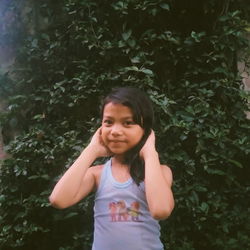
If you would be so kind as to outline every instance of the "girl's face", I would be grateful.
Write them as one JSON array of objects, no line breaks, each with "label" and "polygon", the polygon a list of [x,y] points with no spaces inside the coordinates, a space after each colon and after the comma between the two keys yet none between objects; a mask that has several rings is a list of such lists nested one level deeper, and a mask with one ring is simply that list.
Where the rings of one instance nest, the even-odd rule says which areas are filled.
[{"label": "girl's face", "polygon": [[120,104],[115,104],[111,102],[104,106],[103,116],[101,134],[102,139],[104,143],[108,148],[111,152],[117,155],[122,155],[135,146],[139,143],[144,133],[144,131],[142,127],[134,122],[133,118],[133,114],[130,108],[124,105]]}]

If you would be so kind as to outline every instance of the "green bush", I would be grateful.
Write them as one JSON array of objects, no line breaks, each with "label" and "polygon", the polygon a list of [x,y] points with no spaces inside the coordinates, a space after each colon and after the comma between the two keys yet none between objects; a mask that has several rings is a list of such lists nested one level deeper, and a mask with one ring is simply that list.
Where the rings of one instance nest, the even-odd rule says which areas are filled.
[{"label": "green bush", "polygon": [[[99,101],[112,87],[130,85],[138,87],[147,92],[154,104],[156,116],[155,130],[157,135],[157,145],[163,161],[173,169],[176,206],[171,218],[162,222],[162,238],[167,249],[182,250],[194,250],[249,249],[249,214],[248,201],[249,193],[248,170],[250,150],[249,135],[250,122],[246,118],[248,94],[242,90],[242,83],[237,71],[238,52],[247,49],[245,30],[247,26],[248,1],[203,1],[123,0],[117,1],[65,0],[61,1],[31,1],[26,15],[31,18],[22,19],[27,32],[20,38],[16,61],[11,73],[1,76],[0,87],[1,98],[8,99],[8,109],[1,117],[1,124],[8,150],[12,157],[3,162],[0,171],[0,245],[3,250],[16,249],[59,250],[74,249],[90,249],[93,226],[92,215],[93,195],[74,207],[61,211],[50,208],[48,197],[59,176],[71,165],[100,123],[99,114]],[[35,15],[34,34],[29,31]],[[10,136],[13,130],[19,132],[17,137]],[[12,3],[20,13],[18,1]]]}]

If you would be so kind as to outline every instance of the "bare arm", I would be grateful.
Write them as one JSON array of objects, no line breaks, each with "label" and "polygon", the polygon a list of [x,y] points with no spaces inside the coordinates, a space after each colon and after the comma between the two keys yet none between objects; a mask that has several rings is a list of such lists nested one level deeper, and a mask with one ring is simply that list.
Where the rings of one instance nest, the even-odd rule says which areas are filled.
[{"label": "bare arm", "polygon": [[143,158],[145,162],[145,187],[146,197],[151,215],[158,220],[167,218],[171,213],[174,207],[174,199],[173,194],[171,189],[172,183],[172,173],[170,169],[166,166],[160,164],[159,157],[157,152],[155,148],[155,138],[153,130],[141,151],[140,154]]},{"label": "bare arm", "polygon": [[49,198],[50,202],[54,207],[62,209],[70,206],[75,204],[82,199],[88,195],[95,187],[95,177],[94,173],[96,168],[89,168],[92,164],[96,158],[100,157],[107,156],[109,153],[106,147],[101,143],[100,134],[100,129],[98,129],[94,135],[89,145],[85,148],[81,154],[69,169],[65,173],[55,186]]}]

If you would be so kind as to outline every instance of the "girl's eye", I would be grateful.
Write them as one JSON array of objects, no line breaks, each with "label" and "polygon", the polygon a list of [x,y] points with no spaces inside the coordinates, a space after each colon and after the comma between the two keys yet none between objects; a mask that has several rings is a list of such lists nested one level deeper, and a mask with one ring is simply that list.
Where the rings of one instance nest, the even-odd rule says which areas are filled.
[{"label": "girl's eye", "polygon": [[125,121],[125,125],[127,126],[131,125],[134,125],[136,123],[133,121]]},{"label": "girl's eye", "polygon": [[107,125],[111,125],[112,123],[112,121],[110,120],[104,120],[103,123]]}]

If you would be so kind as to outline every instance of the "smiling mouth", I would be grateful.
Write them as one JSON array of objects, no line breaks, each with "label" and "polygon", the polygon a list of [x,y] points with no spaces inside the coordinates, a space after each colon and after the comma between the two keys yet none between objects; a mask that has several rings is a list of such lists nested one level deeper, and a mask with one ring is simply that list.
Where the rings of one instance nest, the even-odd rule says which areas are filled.
[{"label": "smiling mouth", "polygon": [[124,143],[124,141],[111,140],[110,142],[113,143]]}]

